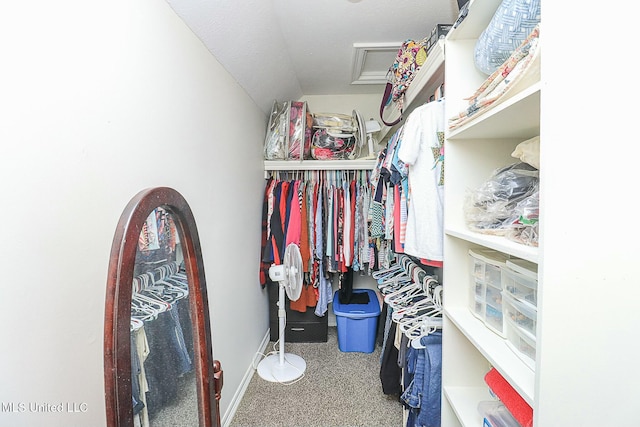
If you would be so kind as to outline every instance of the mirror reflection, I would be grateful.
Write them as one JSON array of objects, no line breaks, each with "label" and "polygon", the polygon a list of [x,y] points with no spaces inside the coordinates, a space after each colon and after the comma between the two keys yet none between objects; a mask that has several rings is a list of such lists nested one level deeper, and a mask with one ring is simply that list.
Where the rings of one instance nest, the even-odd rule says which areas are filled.
[{"label": "mirror reflection", "polygon": [[131,380],[134,426],[199,426],[197,401],[192,324],[189,301],[189,287],[178,230],[170,212],[159,206],[152,211],[143,225],[138,241],[132,287],[130,336],[131,342]]}]

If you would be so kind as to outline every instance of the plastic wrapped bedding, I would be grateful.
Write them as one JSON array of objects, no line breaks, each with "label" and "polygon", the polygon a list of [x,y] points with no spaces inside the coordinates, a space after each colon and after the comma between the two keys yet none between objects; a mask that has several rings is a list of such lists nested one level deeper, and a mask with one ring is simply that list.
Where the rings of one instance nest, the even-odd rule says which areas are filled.
[{"label": "plastic wrapped bedding", "polygon": [[538,192],[539,184],[539,173],[537,169],[524,162],[520,162],[505,167],[494,172],[491,177],[478,188],[467,192],[464,204],[464,215],[467,226],[470,230],[486,234],[505,235],[514,223],[514,216],[517,217],[516,209],[525,207],[519,203]]}]

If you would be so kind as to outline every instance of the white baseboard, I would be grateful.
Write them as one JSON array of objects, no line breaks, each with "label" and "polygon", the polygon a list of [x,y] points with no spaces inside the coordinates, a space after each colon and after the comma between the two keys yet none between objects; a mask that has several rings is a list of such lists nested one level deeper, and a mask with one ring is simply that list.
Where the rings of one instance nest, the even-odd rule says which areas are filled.
[{"label": "white baseboard", "polygon": [[[256,370],[255,362],[257,361],[255,355],[247,369],[240,385],[233,397],[224,415],[221,420],[222,427],[228,427],[233,419],[234,416],[247,389],[252,378]],[[265,354],[266,347],[270,341],[270,329],[267,329],[266,333],[256,353],[256,357],[259,354]]]}]

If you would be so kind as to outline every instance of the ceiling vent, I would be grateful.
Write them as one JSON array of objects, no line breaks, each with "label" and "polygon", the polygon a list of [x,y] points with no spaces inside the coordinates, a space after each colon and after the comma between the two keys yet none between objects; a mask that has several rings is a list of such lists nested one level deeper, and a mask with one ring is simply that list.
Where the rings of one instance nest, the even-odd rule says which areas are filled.
[{"label": "ceiling vent", "polygon": [[398,51],[402,44],[401,42],[383,42],[379,43],[353,43],[354,53],[354,59],[352,67],[352,80],[351,84],[357,85],[366,84],[385,84],[387,80],[386,78],[388,70],[395,59]]}]

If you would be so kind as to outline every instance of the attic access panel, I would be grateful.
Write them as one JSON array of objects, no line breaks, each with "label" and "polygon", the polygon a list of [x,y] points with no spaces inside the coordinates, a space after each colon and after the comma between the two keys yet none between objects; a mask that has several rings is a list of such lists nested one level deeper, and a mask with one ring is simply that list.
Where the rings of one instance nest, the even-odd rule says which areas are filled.
[{"label": "attic access panel", "polygon": [[386,75],[389,69],[396,57],[398,50],[401,46],[403,42],[383,42],[379,43],[353,43],[354,53],[354,59],[352,67],[352,84],[374,84],[378,85],[387,83]]}]

